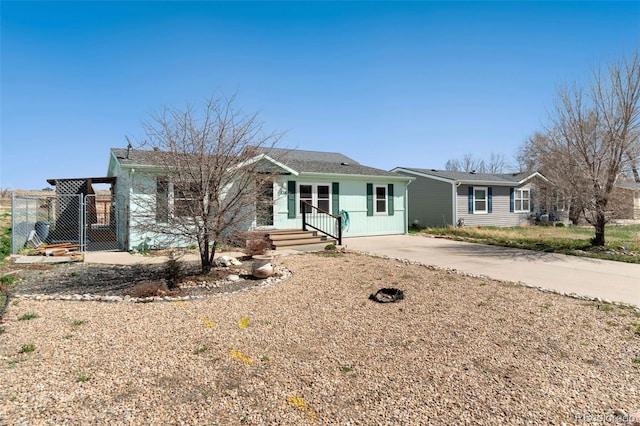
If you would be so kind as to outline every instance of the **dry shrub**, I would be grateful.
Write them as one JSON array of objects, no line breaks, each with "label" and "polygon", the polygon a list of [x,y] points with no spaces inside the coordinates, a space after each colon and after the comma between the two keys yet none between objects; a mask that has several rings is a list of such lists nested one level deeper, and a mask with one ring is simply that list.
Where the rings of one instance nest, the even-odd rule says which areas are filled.
[{"label": "dry shrub", "polygon": [[248,256],[261,255],[265,254],[268,246],[267,240],[263,239],[251,239],[246,242],[245,252]]},{"label": "dry shrub", "polygon": [[267,233],[259,231],[249,231],[244,234],[245,242],[245,246],[244,251],[248,256],[261,255],[265,254],[267,250],[271,248],[270,242]]},{"label": "dry shrub", "polygon": [[135,285],[131,288],[123,292],[124,296],[129,296],[135,298],[158,297],[170,296],[174,296],[177,294],[169,290],[166,283],[157,281],[145,281],[147,282],[142,282]]}]

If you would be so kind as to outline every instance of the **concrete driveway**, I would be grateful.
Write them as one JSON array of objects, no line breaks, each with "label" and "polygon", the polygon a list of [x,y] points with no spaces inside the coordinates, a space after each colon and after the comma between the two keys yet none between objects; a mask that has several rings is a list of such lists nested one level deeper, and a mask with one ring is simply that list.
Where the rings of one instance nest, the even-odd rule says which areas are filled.
[{"label": "concrete driveway", "polygon": [[347,249],[415,261],[428,265],[450,268],[473,274],[484,275],[492,278],[525,283],[531,285],[584,296],[598,297],[607,300],[640,306],[640,264],[633,264],[517,249],[454,241],[418,235],[370,236],[369,237],[345,238],[342,243]]}]

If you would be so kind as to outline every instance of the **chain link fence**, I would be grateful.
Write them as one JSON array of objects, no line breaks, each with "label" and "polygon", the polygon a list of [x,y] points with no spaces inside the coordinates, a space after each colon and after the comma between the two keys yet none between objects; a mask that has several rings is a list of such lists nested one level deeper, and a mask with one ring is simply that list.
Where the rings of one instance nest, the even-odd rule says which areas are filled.
[{"label": "chain link fence", "polygon": [[118,243],[117,234],[118,218],[115,200],[111,195],[89,195],[85,196],[81,194],[63,195],[59,194],[40,196],[14,194],[12,198],[12,253],[16,254],[26,248],[35,247],[41,244],[53,244],[68,243],[77,245],[79,251],[119,250],[122,246]]}]

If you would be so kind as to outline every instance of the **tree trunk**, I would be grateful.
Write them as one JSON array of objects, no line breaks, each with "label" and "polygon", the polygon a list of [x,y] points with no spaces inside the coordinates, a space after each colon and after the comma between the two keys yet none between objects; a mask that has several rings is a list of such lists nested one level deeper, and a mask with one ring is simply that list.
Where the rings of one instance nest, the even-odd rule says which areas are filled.
[{"label": "tree trunk", "polygon": [[212,265],[212,260],[213,256],[209,257],[209,239],[206,235],[203,240],[199,242],[199,247],[201,262],[201,269],[203,274],[207,274],[211,271]]},{"label": "tree trunk", "polygon": [[606,218],[605,214],[607,202],[606,198],[600,197],[596,197],[595,214],[595,220],[593,224],[595,228],[595,236],[592,243],[593,246],[605,246],[605,232]]},{"label": "tree trunk", "polygon": [[570,222],[574,225],[578,225],[579,221],[582,211],[580,208],[578,208],[576,204],[572,204],[569,208],[569,218]]},{"label": "tree trunk", "polygon": [[209,264],[210,266],[213,265],[214,258],[216,250],[217,241],[217,237],[213,242],[209,259]]},{"label": "tree trunk", "polygon": [[593,246],[605,246],[605,224],[606,222],[603,214],[598,213],[595,225],[594,223],[595,231],[595,236],[593,240]]}]

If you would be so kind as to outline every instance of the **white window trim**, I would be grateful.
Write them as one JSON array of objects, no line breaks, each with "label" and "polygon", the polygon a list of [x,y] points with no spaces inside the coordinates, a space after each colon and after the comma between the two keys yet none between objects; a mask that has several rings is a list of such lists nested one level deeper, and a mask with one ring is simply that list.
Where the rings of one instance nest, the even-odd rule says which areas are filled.
[{"label": "white window trim", "polygon": [[[374,215],[377,215],[384,216],[388,215],[388,190],[386,185],[374,185],[373,191],[374,201]],[[383,212],[379,212],[377,208],[377,204],[378,200],[377,195],[377,188],[382,188],[384,189],[385,197],[384,195],[385,211]]]},{"label": "white window trim", "polygon": [[[488,187],[478,187],[474,186],[473,189],[473,214],[488,214]],[[477,210],[476,207],[476,191],[478,190],[484,190],[485,196],[484,200],[485,204],[485,206],[484,210]]]},{"label": "white window trim", "polygon": [[[530,193],[530,189],[526,188],[519,189],[514,189],[514,212],[517,213],[524,213],[524,212],[528,213],[530,210],[531,200]],[[528,209],[522,209],[522,201],[528,201]],[[528,194],[526,198],[521,195],[525,190]],[[520,209],[517,209],[517,202],[520,201]]]},{"label": "white window trim", "polygon": [[297,201],[296,206],[297,216],[301,217],[302,213],[300,209],[300,204],[301,200],[300,193],[300,186],[304,185],[308,185],[312,186],[312,205],[317,207],[318,203],[318,186],[328,186],[328,202],[329,204],[328,209],[328,213],[331,213],[332,209],[332,187],[331,183],[323,183],[301,182],[297,182],[296,193],[296,197]]}]

